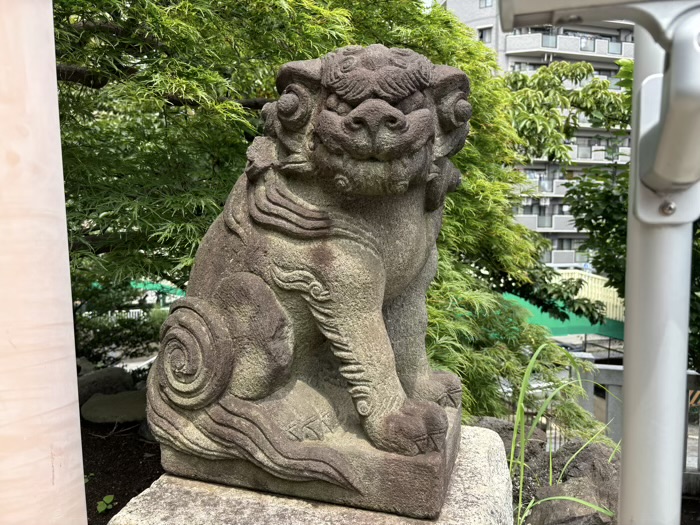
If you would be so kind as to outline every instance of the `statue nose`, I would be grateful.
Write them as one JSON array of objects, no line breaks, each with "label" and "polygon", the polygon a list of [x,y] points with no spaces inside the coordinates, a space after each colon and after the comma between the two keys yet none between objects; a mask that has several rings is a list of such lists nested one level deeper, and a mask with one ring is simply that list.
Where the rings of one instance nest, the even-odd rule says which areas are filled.
[{"label": "statue nose", "polygon": [[396,132],[400,132],[406,129],[406,119],[404,113],[382,100],[372,99],[363,102],[349,113],[344,120],[344,124],[347,130],[351,132],[355,132],[365,129],[373,138],[382,128]]}]

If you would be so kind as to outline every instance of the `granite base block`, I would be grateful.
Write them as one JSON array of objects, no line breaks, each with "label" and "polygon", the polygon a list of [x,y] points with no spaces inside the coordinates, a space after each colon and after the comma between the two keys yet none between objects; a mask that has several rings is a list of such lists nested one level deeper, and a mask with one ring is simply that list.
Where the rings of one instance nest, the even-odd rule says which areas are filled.
[{"label": "granite base block", "polygon": [[377,449],[365,439],[361,429],[357,428],[352,432],[337,431],[315,445],[335,451],[352,468],[353,488],[346,488],[320,480],[306,481],[291,481],[275,476],[246,460],[210,460],[183,453],[166,446],[161,447],[162,464],[166,472],[176,476],[278,494],[424,519],[432,519],[438,516],[443,505],[460,445],[461,411],[453,408],[446,408],[449,425],[443,450],[412,456],[406,456]]},{"label": "granite base block", "polygon": [[503,443],[498,435],[490,430],[472,427],[462,427],[460,450],[442,511],[436,521],[417,519],[302,499],[293,498],[245,489],[230,487],[167,475],[163,475],[149,488],[133,499],[110,521],[109,525],[342,525],[390,525],[432,523],[443,525],[511,525],[512,521],[511,485]]}]

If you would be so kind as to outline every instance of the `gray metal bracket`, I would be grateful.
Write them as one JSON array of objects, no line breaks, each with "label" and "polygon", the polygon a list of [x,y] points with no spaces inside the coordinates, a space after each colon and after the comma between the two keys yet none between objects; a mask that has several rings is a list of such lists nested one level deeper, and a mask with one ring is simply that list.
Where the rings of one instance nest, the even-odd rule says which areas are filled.
[{"label": "gray metal bracket", "polygon": [[[655,225],[677,225],[693,222],[700,217],[700,183],[696,183],[684,190],[662,193],[655,192],[643,184],[635,173],[631,171],[630,178],[633,200],[632,205],[635,216],[643,223]],[[662,98],[664,79],[663,74],[657,74],[649,77],[643,82],[639,94],[639,136],[644,137],[653,132],[661,120],[661,106],[659,102]],[[640,147],[634,149],[633,166],[640,166],[639,158],[647,153]],[[700,149],[700,140],[697,145]]]}]

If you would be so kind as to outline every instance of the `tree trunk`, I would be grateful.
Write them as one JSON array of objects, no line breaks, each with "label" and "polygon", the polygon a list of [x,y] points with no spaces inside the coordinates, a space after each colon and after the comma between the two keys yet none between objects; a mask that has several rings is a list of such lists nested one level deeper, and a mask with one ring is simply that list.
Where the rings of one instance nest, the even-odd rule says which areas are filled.
[{"label": "tree trunk", "polygon": [[87,523],[81,451],[65,208],[61,159],[52,10],[51,0],[0,0],[0,299],[0,495],[0,522],[15,525],[79,525]]}]

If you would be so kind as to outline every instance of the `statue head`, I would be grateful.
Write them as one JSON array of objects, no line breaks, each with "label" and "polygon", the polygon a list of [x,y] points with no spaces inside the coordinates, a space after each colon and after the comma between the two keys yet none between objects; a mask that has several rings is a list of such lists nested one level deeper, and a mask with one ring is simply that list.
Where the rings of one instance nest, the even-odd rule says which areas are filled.
[{"label": "statue head", "polygon": [[429,179],[431,171],[444,170],[445,161],[463,146],[468,132],[471,107],[468,101],[469,80],[461,70],[446,66],[436,66],[423,56],[408,49],[389,49],[379,44],[365,48],[354,46],[342,48],[320,59],[288,63],[280,71],[277,81],[280,98],[263,109],[266,135],[275,140],[275,165],[281,172],[291,174],[319,173],[321,178],[341,192],[352,195],[385,195],[405,192],[413,182]]}]

